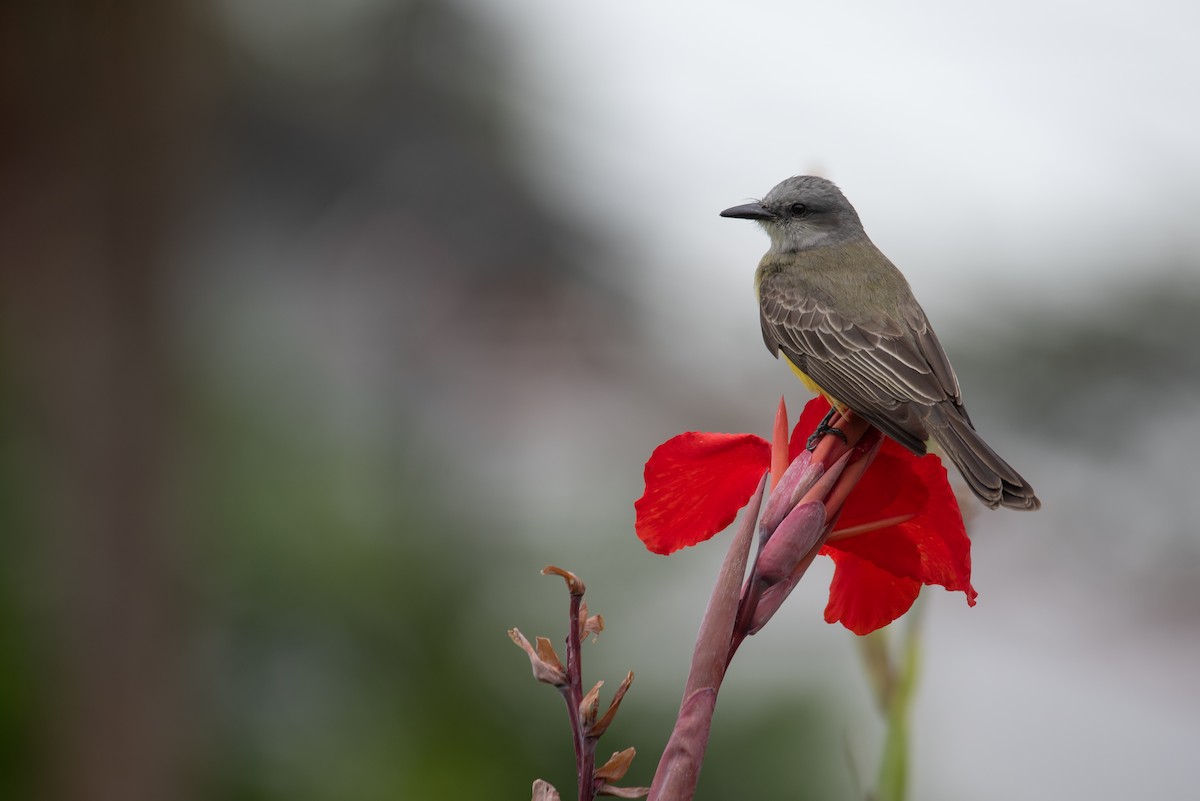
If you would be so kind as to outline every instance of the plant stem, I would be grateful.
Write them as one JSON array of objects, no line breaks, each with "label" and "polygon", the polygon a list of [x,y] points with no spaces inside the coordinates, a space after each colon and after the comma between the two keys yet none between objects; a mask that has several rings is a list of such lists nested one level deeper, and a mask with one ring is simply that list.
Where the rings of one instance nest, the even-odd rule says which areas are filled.
[{"label": "plant stem", "polygon": [[595,794],[595,740],[587,736],[581,715],[580,708],[583,697],[581,655],[580,614],[582,595],[571,592],[570,597],[570,616],[566,646],[566,664],[568,683],[561,691],[567,706],[569,719],[572,730],[576,760],[579,801],[593,801]]},{"label": "plant stem", "polygon": [[906,801],[908,787],[909,741],[908,734],[910,713],[919,671],[920,648],[921,603],[919,598],[911,612],[897,664],[892,672],[892,680],[884,710],[887,728],[884,749],[881,759],[877,784],[877,801]]}]

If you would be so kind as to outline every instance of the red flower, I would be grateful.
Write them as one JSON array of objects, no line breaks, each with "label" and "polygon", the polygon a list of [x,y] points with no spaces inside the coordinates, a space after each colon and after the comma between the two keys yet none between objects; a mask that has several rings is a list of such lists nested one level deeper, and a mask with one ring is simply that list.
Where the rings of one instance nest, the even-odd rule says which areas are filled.
[{"label": "red flower", "polygon": [[[879,451],[848,496],[820,553],[832,557],[836,566],[824,619],[840,623],[860,635],[891,623],[910,608],[924,583],[966,593],[968,603],[974,606],[976,594],[970,583],[970,546],[958,505],[940,460],[935,454],[919,458],[886,437]],[[645,466],[646,493],[635,503],[637,535],[652,552],[666,554],[708,539],[729,525],[751,496],[771,460],[771,444],[752,434],[719,434],[691,432],[674,437],[656,448]],[[806,440],[830,407],[820,398],[808,402],[788,445],[788,462],[803,451]]]}]

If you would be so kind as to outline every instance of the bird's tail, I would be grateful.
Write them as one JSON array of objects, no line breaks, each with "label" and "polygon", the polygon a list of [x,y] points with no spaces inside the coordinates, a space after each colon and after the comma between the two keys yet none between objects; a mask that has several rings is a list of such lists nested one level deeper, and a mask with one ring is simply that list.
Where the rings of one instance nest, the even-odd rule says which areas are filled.
[{"label": "bird's tail", "polygon": [[946,455],[959,469],[971,490],[990,508],[1001,506],[1022,510],[1037,510],[1041,504],[1030,484],[988,446],[965,418],[955,410],[938,409],[942,413],[927,421],[930,433]]}]

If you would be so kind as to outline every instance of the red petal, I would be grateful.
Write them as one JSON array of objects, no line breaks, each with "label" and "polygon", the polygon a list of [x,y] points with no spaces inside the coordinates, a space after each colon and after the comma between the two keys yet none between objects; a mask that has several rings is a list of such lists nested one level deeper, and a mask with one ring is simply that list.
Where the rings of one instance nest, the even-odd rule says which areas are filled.
[{"label": "red petal", "polygon": [[747,503],[770,462],[770,443],[752,434],[723,434],[688,432],[674,437],[656,448],[645,466],[645,493],[635,504],[637,535],[652,552],[664,554],[704,541],[725,528],[734,520],[738,510]]},{"label": "red petal", "polygon": [[823,396],[817,396],[806,404],[794,429],[789,444],[789,461],[795,459],[806,446],[808,437],[813,434],[831,408],[830,402]]},{"label": "red petal", "polygon": [[863,635],[889,624],[909,610],[919,593],[922,584],[912,579],[896,576],[853,554],[841,551],[831,551],[836,566],[829,599],[825,612],[825,620],[830,623],[839,622],[856,634]]},{"label": "red petal", "polygon": [[[923,461],[892,440],[886,438],[875,460],[845,501],[836,529],[846,529],[904,515],[922,514],[931,501],[928,482],[937,480],[936,474],[916,466]],[[949,489],[943,469],[940,482]]]},{"label": "red petal", "polygon": [[[829,543],[828,548],[854,554],[893,575],[966,593],[969,604],[974,605],[976,594],[970,583],[971,560],[970,545],[957,501],[948,483],[945,469],[936,455],[916,458],[896,445],[899,452],[881,453],[850,496],[845,507],[847,513],[857,498],[860,505],[852,511],[864,518],[847,521],[845,513],[838,527],[869,522],[868,513],[878,520],[916,511],[916,517],[896,525]],[[913,509],[912,497],[920,497],[924,502],[919,509]],[[889,496],[888,483],[898,488]],[[865,500],[858,495],[865,490]]]},{"label": "red petal", "polygon": [[[839,621],[860,635],[890,623],[910,608],[922,584],[937,584],[953,591],[963,591],[972,606],[977,595],[970,583],[970,546],[956,498],[948,483],[946,471],[937,456],[918,457],[895,442],[886,438],[880,452],[848,498],[834,532],[900,517],[910,518],[902,522],[857,535],[831,541],[821,552],[834,558],[836,567],[825,618],[830,622]],[[793,436],[793,446],[801,446],[829,407],[822,398],[809,402]]]},{"label": "red petal", "polygon": [[789,447],[787,425],[787,412],[785,400],[782,396],[776,413],[771,446],[771,491],[775,487],[791,462],[793,457],[789,453]]}]

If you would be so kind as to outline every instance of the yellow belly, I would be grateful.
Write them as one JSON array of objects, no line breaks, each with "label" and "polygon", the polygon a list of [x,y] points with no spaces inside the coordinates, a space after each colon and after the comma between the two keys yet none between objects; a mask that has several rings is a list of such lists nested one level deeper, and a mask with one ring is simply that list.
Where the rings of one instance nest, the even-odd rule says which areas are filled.
[{"label": "yellow belly", "polygon": [[783,358],[793,372],[797,375],[804,386],[814,393],[822,395],[836,408],[840,411],[845,411],[847,407],[827,392],[788,358],[785,354]]}]

